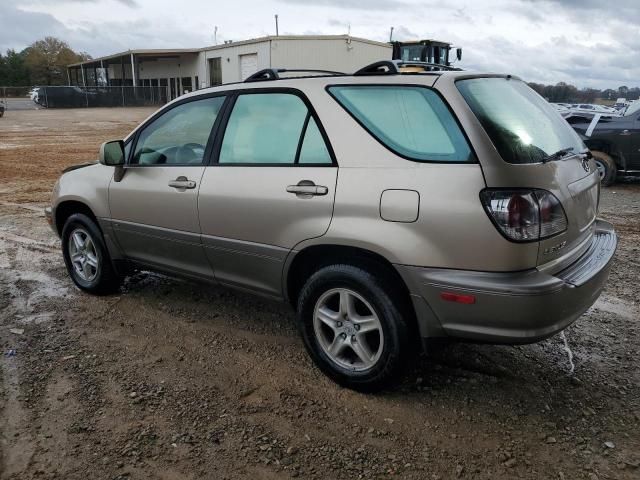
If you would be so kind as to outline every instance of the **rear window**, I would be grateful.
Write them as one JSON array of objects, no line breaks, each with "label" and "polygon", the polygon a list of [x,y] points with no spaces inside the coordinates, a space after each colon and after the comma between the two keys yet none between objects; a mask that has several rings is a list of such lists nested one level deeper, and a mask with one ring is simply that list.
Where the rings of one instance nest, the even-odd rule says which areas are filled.
[{"label": "rear window", "polygon": [[397,154],[412,160],[430,162],[468,162],[474,159],[470,148],[456,121],[447,107],[438,95],[432,90],[417,86],[365,86],[352,85],[330,87],[329,92],[366,130],[385,146]]},{"label": "rear window", "polygon": [[499,153],[506,162],[514,164],[540,163],[546,157],[564,149],[572,148],[575,153],[584,151],[586,147],[578,135],[553,107],[522,81],[508,78],[479,78],[456,81],[457,87],[493,142]]}]

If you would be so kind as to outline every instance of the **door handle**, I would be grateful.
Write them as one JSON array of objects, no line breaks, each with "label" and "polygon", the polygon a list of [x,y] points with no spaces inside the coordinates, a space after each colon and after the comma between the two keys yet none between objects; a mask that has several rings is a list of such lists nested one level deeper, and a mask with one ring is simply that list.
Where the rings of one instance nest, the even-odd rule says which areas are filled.
[{"label": "door handle", "polygon": [[631,135],[631,133],[628,129],[624,129],[620,134],[622,136],[627,136]]},{"label": "door handle", "polygon": [[196,182],[189,180],[184,176],[180,176],[174,180],[168,182],[168,186],[179,190],[190,189],[194,189],[196,186]]},{"label": "door handle", "polygon": [[286,187],[286,192],[296,194],[298,197],[307,198],[314,196],[322,196],[327,195],[329,189],[325,186],[317,185],[313,182],[309,180],[302,180],[296,185],[290,185]]}]

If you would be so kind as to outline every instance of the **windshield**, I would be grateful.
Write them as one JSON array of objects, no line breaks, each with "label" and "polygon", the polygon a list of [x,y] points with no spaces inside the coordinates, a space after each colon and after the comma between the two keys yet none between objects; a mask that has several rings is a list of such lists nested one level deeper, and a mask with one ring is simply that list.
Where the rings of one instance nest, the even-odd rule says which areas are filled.
[{"label": "windshield", "polygon": [[578,135],[551,105],[536,93],[522,81],[509,78],[478,78],[455,82],[457,87],[484,128],[502,157],[507,163],[522,164],[542,162],[561,150],[570,149],[575,153],[585,151],[586,147]]},{"label": "windshield", "polygon": [[421,45],[415,45],[413,46],[403,46],[401,50],[401,59],[404,61],[422,61],[422,54],[424,47]]}]

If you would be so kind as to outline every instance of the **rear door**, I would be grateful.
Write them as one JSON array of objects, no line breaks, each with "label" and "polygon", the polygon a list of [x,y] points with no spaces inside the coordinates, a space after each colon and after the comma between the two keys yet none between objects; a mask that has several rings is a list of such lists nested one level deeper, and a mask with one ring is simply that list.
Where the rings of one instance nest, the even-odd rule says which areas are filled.
[{"label": "rear door", "polygon": [[318,118],[303,95],[296,90],[271,89],[240,92],[225,120],[225,132],[218,137],[213,165],[207,167],[202,180],[198,204],[203,244],[218,281],[276,296],[281,296],[281,278],[284,260],[289,252],[303,240],[324,235],[331,221],[338,167]]},{"label": "rear door", "polygon": [[226,97],[219,96],[205,98],[199,97],[169,107],[141,128],[133,141],[133,151],[128,160],[123,178],[119,181],[113,180],[109,188],[109,202],[115,235],[126,256],[138,262],[159,268],[199,277],[212,278],[213,272],[207,261],[201,244],[197,205],[197,197],[204,168],[205,153],[211,148],[211,133]]},{"label": "rear door", "polygon": [[629,116],[630,123],[624,127],[619,133],[622,140],[623,138],[626,145],[625,160],[626,158],[625,168],[628,170],[640,170],[640,114],[636,113]]}]

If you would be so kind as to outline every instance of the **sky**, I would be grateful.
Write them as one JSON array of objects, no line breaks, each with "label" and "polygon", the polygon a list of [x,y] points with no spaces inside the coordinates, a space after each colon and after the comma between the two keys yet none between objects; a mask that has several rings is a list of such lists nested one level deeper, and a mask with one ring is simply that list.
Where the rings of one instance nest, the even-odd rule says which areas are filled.
[{"label": "sky", "polygon": [[440,0],[226,0],[0,0],[0,52],[10,48],[20,50],[44,36],[55,36],[67,42],[75,51],[85,51],[94,57],[139,48],[197,48],[214,44],[214,27],[218,27],[217,41],[248,39],[275,33],[274,14],[279,14],[280,34],[347,34],[387,42],[392,25],[395,40],[432,38],[451,42],[463,48],[462,69],[516,74],[527,81],[552,84],[562,81],[581,87],[611,88],[640,86],[640,0]]}]

